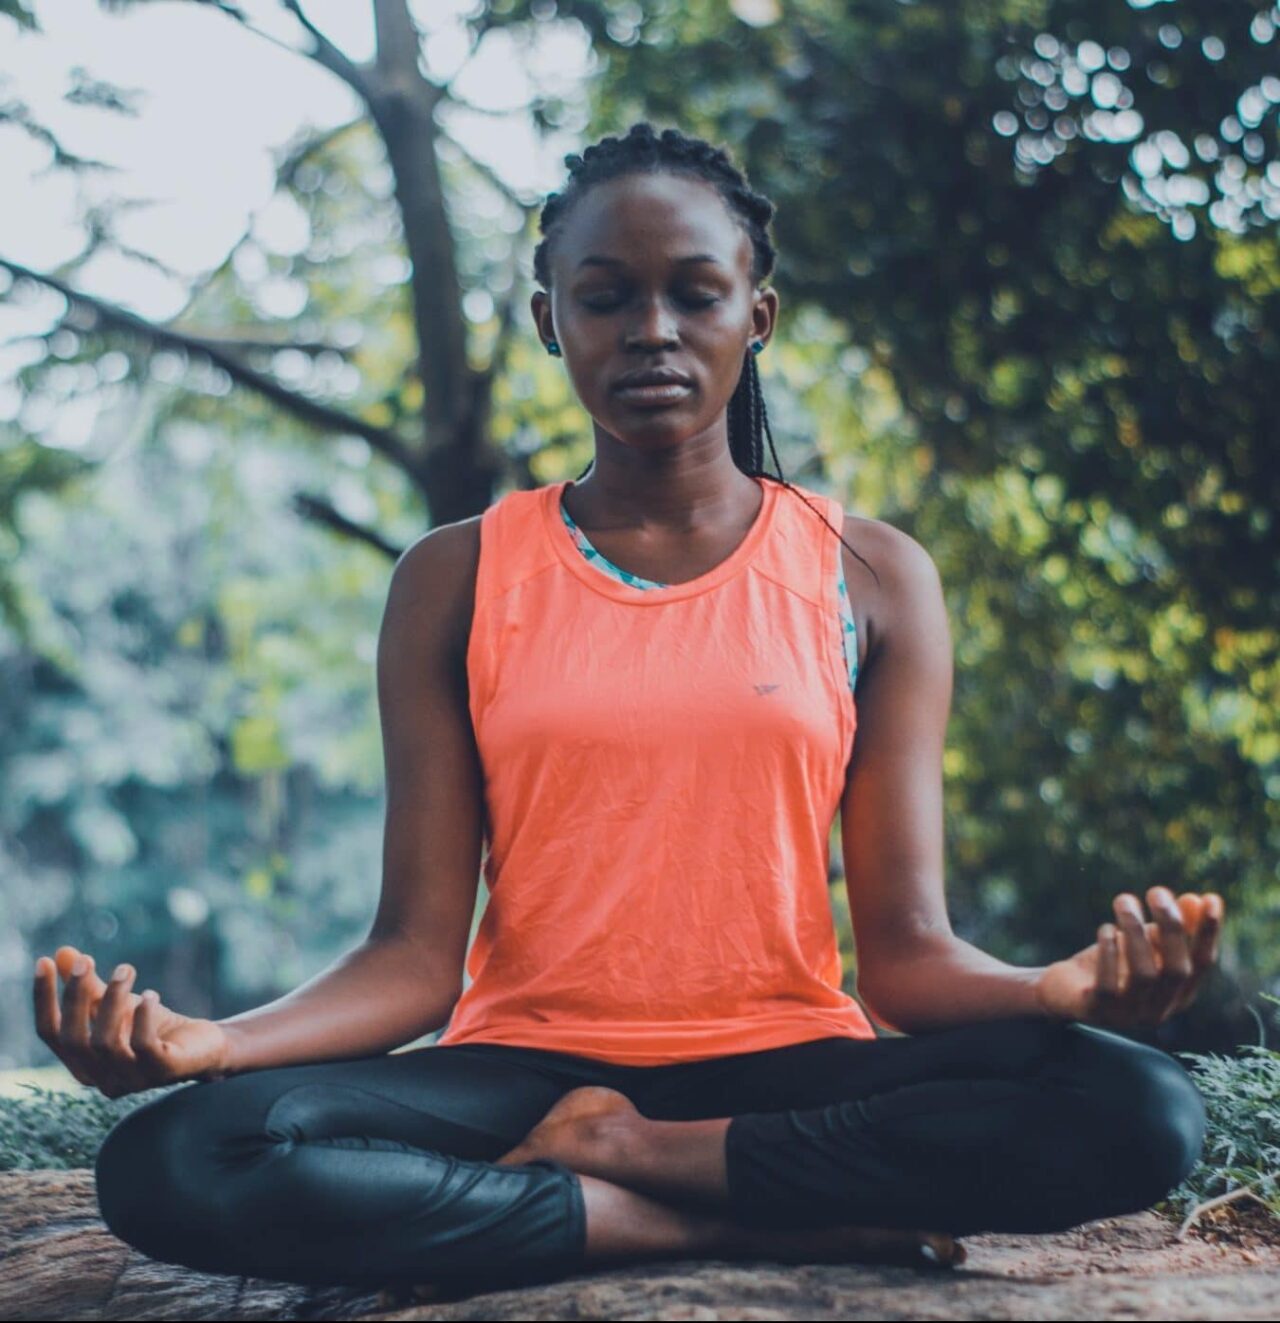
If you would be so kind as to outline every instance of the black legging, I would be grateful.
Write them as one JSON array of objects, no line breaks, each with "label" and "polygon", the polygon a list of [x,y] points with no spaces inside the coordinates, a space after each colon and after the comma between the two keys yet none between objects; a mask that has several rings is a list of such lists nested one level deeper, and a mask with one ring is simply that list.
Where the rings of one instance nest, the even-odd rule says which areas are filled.
[{"label": "black legging", "polygon": [[589,1084],[619,1089],[649,1118],[673,1120],[733,1116],[726,1138],[730,1218],[747,1225],[783,1228],[844,1224],[971,1233],[982,1231],[1046,1232],[1148,1207],[1183,1180],[1199,1156],[1206,1122],[1201,1095],[1180,1062],[1158,1049],[1088,1025],[1016,1017],[912,1037],[866,1040],[831,1037],[792,1046],[657,1067],[621,1066],[556,1052],[502,1045],[429,1046],[395,1054],[268,1069],[177,1087],[123,1116],[106,1137],[95,1164],[101,1214],[114,1234],[153,1258],[201,1270],[305,1283],[377,1287],[425,1281],[504,1285],[551,1280],[583,1267],[586,1214],[580,1181],[566,1166],[546,1159],[513,1168],[495,1165],[569,1089]]}]

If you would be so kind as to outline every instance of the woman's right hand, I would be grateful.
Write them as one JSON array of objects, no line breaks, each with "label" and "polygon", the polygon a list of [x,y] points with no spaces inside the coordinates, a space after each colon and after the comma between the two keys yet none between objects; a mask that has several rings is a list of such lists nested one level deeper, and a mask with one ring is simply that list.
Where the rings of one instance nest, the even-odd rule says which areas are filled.
[{"label": "woman's right hand", "polygon": [[[124,976],[105,982],[95,973],[93,958],[71,946],[61,946],[52,958],[42,956],[37,960],[34,983],[35,1020],[39,1037],[54,1051],[80,1083],[95,1087],[111,1098],[192,1078],[213,1079],[226,1073],[230,1044],[226,1031],[214,1021],[183,1016],[161,1005],[158,994],[149,989],[140,995],[131,991],[137,971],[130,965],[121,966]],[[57,976],[66,984],[59,1007]]]}]

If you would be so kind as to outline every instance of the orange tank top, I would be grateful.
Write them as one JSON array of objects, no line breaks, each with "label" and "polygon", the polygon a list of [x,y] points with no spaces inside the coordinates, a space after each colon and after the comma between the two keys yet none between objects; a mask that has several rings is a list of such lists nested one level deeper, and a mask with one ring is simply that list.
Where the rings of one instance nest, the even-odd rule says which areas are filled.
[{"label": "orange tank top", "polygon": [[[658,1065],[772,1048],[828,1036],[876,1037],[858,1002],[841,989],[842,968],[828,894],[830,843],[856,727],[856,708],[843,667],[837,593],[840,542],[809,505],[775,481],[759,479],[764,501],[744,540],[726,560],[692,581],[644,590],[602,574],[584,558],[559,512],[566,481],[507,494],[484,512],[467,664],[469,704],[484,776],[487,904],[467,959],[467,984],[437,1045],[489,1041],[563,1052],[631,1065]],[[800,486],[807,500],[838,530],[844,513],[838,501]]]}]

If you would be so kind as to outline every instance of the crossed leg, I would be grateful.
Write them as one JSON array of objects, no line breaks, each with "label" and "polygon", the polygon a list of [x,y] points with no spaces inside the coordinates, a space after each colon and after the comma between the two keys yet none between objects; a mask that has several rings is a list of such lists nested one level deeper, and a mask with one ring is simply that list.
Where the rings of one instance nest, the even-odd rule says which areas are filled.
[{"label": "crossed leg", "polygon": [[[1147,1206],[1184,1177],[1203,1142],[1203,1105],[1189,1075],[1167,1054],[1085,1026],[1009,1020],[908,1039],[833,1039],[667,1067],[631,1068],[501,1045],[448,1047],[261,1071],[176,1088],[121,1118],[102,1145],[96,1164],[99,1207],[112,1232],[154,1258],[201,1269],[301,1282],[382,1286],[392,1282],[518,1283],[559,1278],[597,1260],[689,1253],[786,1257],[881,1257],[927,1241],[921,1227],[950,1237],[978,1230],[1048,1230]],[[617,1126],[573,1126],[551,1141],[556,1105],[582,1087],[616,1089],[628,1106],[614,1109]]]},{"label": "crossed leg", "polygon": [[[759,1230],[806,1228],[810,1244],[822,1243],[816,1232],[834,1227],[927,1228],[954,1235],[990,1230],[1048,1231],[1151,1206],[1184,1178],[1200,1153],[1204,1131],[1204,1103],[1186,1070],[1165,1052],[1092,1026],[1020,1017],[913,1037],[869,1041],[831,1038],[712,1063],[662,1098],[642,1098],[640,1109],[621,1093],[594,1086],[569,1092],[499,1164],[553,1158],[585,1176],[703,1209],[708,1217]],[[587,1184],[587,1238],[625,1252],[629,1228]],[[924,1242],[945,1256],[945,1237]]]}]

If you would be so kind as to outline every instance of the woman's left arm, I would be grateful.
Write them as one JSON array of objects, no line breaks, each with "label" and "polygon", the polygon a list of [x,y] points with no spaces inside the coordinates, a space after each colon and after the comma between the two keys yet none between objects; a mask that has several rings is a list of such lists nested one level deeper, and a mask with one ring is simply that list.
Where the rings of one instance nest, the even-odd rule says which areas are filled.
[{"label": "woman's left arm", "polygon": [[850,588],[867,602],[868,650],[858,687],[858,727],[841,809],[846,882],[857,951],[859,994],[878,1021],[910,1034],[971,1022],[1026,1014],[1085,1020],[1121,1028],[1154,1024],[1188,1005],[1216,955],[1223,905],[1218,895],[1174,897],[1168,888],[1152,887],[1145,894],[1155,922],[1146,922],[1137,896],[1123,891],[1112,900],[1116,923],[1101,924],[1095,942],[1069,959],[1041,967],[1020,967],[998,960],[953,934],[946,909],[944,885],[943,753],[953,685],[952,643],[941,582],[932,558],[914,538],[879,520],[846,519],[845,537],[876,566],[878,584],[860,562],[846,558]]}]

